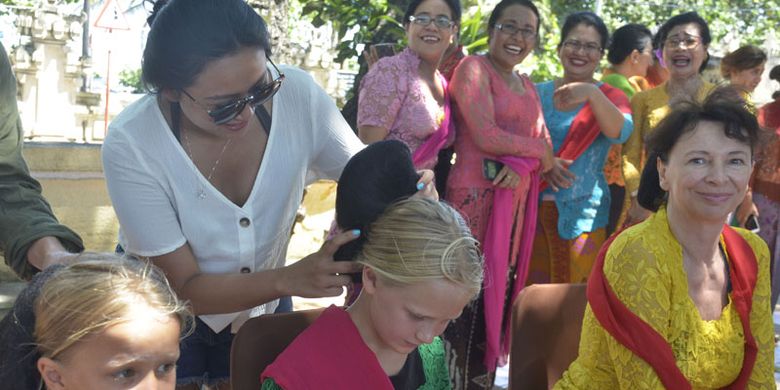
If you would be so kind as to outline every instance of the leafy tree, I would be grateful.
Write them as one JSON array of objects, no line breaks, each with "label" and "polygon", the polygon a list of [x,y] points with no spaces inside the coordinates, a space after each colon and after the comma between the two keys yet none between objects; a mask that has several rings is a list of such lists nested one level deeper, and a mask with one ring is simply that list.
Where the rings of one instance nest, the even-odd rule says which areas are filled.
[{"label": "leafy tree", "polygon": [[141,79],[142,70],[139,68],[133,70],[127,69],[120,71],[119,76],[120,84],[127,87],[132,88],[132,93],[141,93],[146,92]]},{"label": "leafy tree", "polygon": [[[681,4],[676,0],[535,0],[542,17],[542,26],[536,55],[526,60],[529,69],[533,69],[531,76],[535,81],[549,79],[562,74],[555,49],[560,39],[560,25],[569,13],[582,10],[596,10],[611,30],[629,22],[645,24],[653,30],[673,15],[691,10],[698,11],[709,24],[713,35],[713,47],[718,50],[725,39],[738,40],[740,44],[761,44],[769,31],[775,30],[780,21],[780,0],[692,0]],[[310,18],[316,27],[331,22],[338,33],[337,62],[342,63],[349,58],[357,58],[360,45],[381,42],[396,42],[400,48],[405,42],[400,20],[408,1],[398,0],[326,0],[306,3],[303,8],[303,15]],[[464,14],[461,31],[461,41],[470,53],[486,50],[486,22],[495,0],[462,0]],[[353,28],[357,32],[349,38],[344,39]]]}]

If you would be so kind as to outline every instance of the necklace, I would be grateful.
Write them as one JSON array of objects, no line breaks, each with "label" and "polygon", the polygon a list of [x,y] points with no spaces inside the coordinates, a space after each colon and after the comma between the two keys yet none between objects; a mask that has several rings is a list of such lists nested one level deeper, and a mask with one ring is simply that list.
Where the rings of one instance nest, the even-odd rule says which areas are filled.
[{"label": "necklace", "polygon": [[[224,154],[228,146],[231,142],[233,138],[228,138],[223,146],[221,151],[219,155],[211,168],[207,176],[207,180],[210,184],[213,175],[216,169],[219,165]],[[191,145],[190,140],[188,136],[188,130],[183,132],[188,155],[195,165],[195,161],[193,157]],[[199,183],[198,187],[197,196],[200,199],[205,199],[206,195],[203,186]]]}]

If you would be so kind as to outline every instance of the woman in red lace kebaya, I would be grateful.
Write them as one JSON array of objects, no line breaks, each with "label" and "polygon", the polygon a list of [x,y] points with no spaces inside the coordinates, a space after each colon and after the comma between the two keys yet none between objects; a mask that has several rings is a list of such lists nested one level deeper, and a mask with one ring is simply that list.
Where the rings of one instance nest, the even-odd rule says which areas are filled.
[{"label": "woman in red lace kebaya", "polygon": [[[450,84],[457,134],[455,145],[456,160],[448,180],[446,198],[467,220],[474,236],[482,243],[485,250],[486,280],[482,297],[465,308],[462,316],[449,327],[444,336],[447,341],[454,388],[492,388],[495,366],[505,362],[507,339],[504,334],[508,320],[505,310],[507,296],[514,297],[517,291],[512,288],[523,286],[529,249],[523,259],[521,238],[534,236],[524,231],[524,227],[535,228],[535,219],[530,216],[526,204],[535,206],[537,195],[529,195],[532,189],[538,189],[538,172],[552,168],[554,160],[536,89],[528,76],[515,71],[514,67],[525,59],[535,47],[540,22],[538,9],[529,1],[503,0],[496,6],[488,22],[489,54],[465,57],[456,69]],[[483,164],[495,168],[496,176],[484,175]]]}]

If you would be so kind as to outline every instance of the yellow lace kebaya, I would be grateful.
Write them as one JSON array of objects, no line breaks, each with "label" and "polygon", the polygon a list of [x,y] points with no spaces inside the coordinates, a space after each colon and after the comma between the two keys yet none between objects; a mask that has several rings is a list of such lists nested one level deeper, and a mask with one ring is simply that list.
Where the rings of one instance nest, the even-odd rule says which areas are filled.
[{"label": "yellow lace kebaya", "polygon": [[[741,369],[744,353],[744,336],[738,313],[733,306],[731,295],[718,320],[702,321],[698,310],[689,296],[687,279],[683,266],[682,248],[669,228],[665,207],[661,209],[644,222],[625,231],[611,245],[604,263],[604,274],[614,292],[625,305],[662,336],[671,345],[677,366],[695,389],[717,389],[728,385],[736,379]],[[653,368],[614,339],[600,324],[588,305],[585,313],[578,357],[555,386],[556,389],[664,389]],[[770,309],[769,255],[766,245],[757,235],[738,229],[755,253],[758,265],[758,275],[750,315],[750,326],[758,348],[758,355],[748,383],[750,389],[775,389],[773,372],[774,350],[773,327]]]}]

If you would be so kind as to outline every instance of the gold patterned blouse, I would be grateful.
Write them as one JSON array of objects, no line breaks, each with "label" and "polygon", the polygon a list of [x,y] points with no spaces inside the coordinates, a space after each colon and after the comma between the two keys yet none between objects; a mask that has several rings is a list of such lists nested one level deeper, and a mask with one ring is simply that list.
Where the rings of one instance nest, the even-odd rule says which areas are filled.
[{"label": "gold patterned blouse", "polygon": [[[667,340],[673,351],[677,365],[694,389],[716,389],[726,386],[736,379],[741,369],[744,353],[743,327],[729,295],[729,303],[723,308],[720,319],[706,321],[701,318],[698,310],[689,296],[687,278],[683,267],[682,248],[669,229],[666,212],[663,208],[647,220],[625,231],[612,244],[605,259],[604,273],[612,289],[626,306]],[[615,340],[600,324],[588,305],[585,313],[578,357],[555,386],[556,389],[663,389],[663,385],[651,366]],[[765,243],[755,234],[738,229],[756,254],[758,265],[758,274],[750,315],[750,327],[758,347],[758,354],[749,382],[749,389],[774,389],[774,334],[769,300],[770,296],[769,253]]]}]

